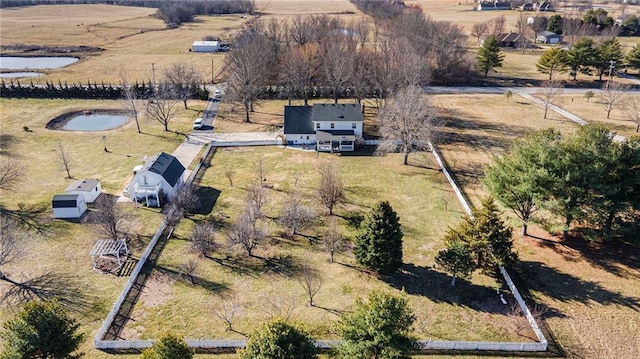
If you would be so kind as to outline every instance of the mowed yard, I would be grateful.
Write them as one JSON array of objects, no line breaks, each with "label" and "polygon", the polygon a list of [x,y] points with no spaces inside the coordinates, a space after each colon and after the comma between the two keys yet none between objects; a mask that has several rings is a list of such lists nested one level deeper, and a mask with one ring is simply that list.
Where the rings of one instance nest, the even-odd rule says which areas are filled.
[{"label": "mowed yard", "polygon": [[[208,212],[183,221],[165,248],[123,334],[125,338],[155,338],[167,329],[190,338],[242,338],[253,331],[258,324],[276,316],[283,316],[301,324],[317,338],[337,338],[333,326],[341,313],[351,310],[356,298],[363,298],[373,290],[405,291],[418,318],[415,328],[417,338],[441,340],[529,341],[533,334],[526,330],[516,333],[516,329],[524,323],[524,318],[510,316],[509,307],[501,304],[495,290],[501,286],[493,279],[477,273],[469,284],[462,282],[455,288],[450,288],[450,277],[434,268],[434,256],[443,246],[441,239],[447,228],[460,220],[461,210],[449,186],[428,155],[417,155],[413,160],[414,166],[402,166],[400,156],[371,157],[368,153],[341,156],[270,147],[262,148],[219,148],[200,184]],[[358,223],[372,205],[381,200],[388,200],[399,215],[404,234],[404,266],[393,276],[379,278],[360,270],[350,251],[337,255],[335,263],[329,263],[329,255],[322,250],[321,235],[330,220],[334,220],[346,238],[353,239]],[[250,257],[226,247],[228,230],[237,220],[248,186],[257,179],[256,164],[260,158],[263,162],[268,198],[263,225],[269,232],[268,240]],[[327,161],[337,164],[345,185],[346,201],[336,209],[333,217],[326,216],[314,195],[319,181],[316,165]],[[276,221],[285,202],[294,189],[303,193],[303,203],[313,208],[319,216],[317,224],[293,237],[286,236]],[[190,230],[196,221],[210,220],[217,225],[216,241],[222,246],[208,257],[200,258],[189,250]],[[308,306],[305,292],[300,282],[302,265],[308,265],[320,274],[323,284],[314,301],[315,307]],[[238,308],[231,331],[227,331],[226,323],[217,315],[224,312],[224,303],[235,303]],[[180,268],[190,260],[198,263],[193,286]]]},{"label": "mowed yard", "polygon": [[[106,316],[128,277],[93,272],[89,254],[97,239],[105,239],[98,231],[89,214],[81,224],[53,219],[51,208],[52,195],[63,192],[74,181],[67,178],[56,150],[61,143],[70,159],[70,173],[74,179],[97,178],[101,180],[103,192],[115,196],[130,180],[134,166],[142,163],[143,158],[161,151],[172,152],[185,137],[174,132],[164,132],[160,124],[141,119],[142,134],[138,134],[133,119],[115,130],[91,132],[51,130],[44,128],[50,120],[67,112],[97,109],[123,109],[123,103],[119,101],[0,99],[2,114],[0,133],[0,160],[11,158],[22,173],[13,190],[0,192],[0,202],[3,208],[29,225],[26,255],[16,262],[2,267],[3,271],[10,280],[61,298],[71,309],[71,314],[82,323],[81,330],[88,335],[82,347],[89,357],[97,357],[91,339]],[[162,220],[158,210],[134,208],[132,204],[125,204],[122,208],[129,213],[125,225],[130,248],[135,257],[140,255]],[[181,110],[169,129],[184,133],[190,130],[193,119],[202,107],[198,102],[192,102],[189,110]],[[0,303],[0,324],[6,321],[19,310],[20,295],[11,295]],[[0,281],[0,298],[15,290],[15,286],[7,281]]]},{"label": "mowed yard", "polygon": [[[635,358],[640,356],[640,329],[638,322],[640,307],[640,251],[635,247],[621,243],[587,244],[581,239],[563,240],[534,225],[530,229],[531,237],[520,237],[516,229],[514,242],[521,258],[516,270],[529,288],[521,288],[525,293],[528,289],[544,314],[549,329],[569,357],[594,358]],[[484,168],[493,155],[503,154],[515,138],[552,126],[565,134],[573,131],[579,126],[550,110],[547,120],[543,120],[543,108],[515,95],[507,101],[503,95],[438,95],[434,100],[444,118],[439,148],[469,198],[476,204],[486,194],[480,181]],[[567,97],[560,106],[578,115],[584,115],[586,120],[595,122],[598,118],[607,125],[618,123],[624,127],[623,134],[629,134],[630,125],[617,120],[604,121],[601,109],[596,104],[586,105],[586,99],[576,97],[572,103]],[[512,224],[517,228],[519,224],[514,218]]]}]

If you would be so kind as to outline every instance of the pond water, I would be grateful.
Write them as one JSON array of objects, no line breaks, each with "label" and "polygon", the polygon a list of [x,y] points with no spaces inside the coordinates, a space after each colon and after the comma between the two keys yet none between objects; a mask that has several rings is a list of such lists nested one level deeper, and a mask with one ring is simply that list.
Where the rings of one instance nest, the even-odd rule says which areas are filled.
[{"label": "pond water", "polygon": [[121,115],[91,114],[86,115],[79,115],[74,117],[63,126],[63,130],[84,131],[101,131],[116,128],[124,124],[127,120],[127,116]]},{"label": "pond water", "polygon": [[45,75],[46,74],[35,72],[12,72],[10,73],[0,73],[0,78],[15,78],[32,77],[36,77]]},{"label": "pond water", "polygon": [[2,56],[0,59],[0,68],[5,69],[51,69],[60,68],[77,62],[80,59],[73,57],[22,57]]}]

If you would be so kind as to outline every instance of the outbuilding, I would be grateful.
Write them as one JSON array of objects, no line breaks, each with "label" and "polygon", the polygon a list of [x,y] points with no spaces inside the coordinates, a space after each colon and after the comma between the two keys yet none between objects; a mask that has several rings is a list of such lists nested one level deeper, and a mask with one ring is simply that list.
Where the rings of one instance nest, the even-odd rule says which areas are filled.
[{"label": "outbuilding", "polygon": [[562,41],[562,36],[553,32],[547,31],[542,31],[537,35],[536,40],[545,44],[558,44]]},{"label": "outbuilding", "polygon": [[82,195],[87,203],[93,203],[101,193],[101,185],[99,180],[95,179],[84,179],[74,181],[65,191],[66,194],[78,194]]},{"label": "outbuilding", "polygon": [[80,194],[58,194],[53,196],[52,205],[54,218],[59,219],[80,219],[87,209],[87,205],[84,196]]},{"label": "outbuilding", "polygon": [[194,41],[192,45],[192,52],[205,52],[207,53],[216,52],[220,51],[220,42],[218,41]]}]

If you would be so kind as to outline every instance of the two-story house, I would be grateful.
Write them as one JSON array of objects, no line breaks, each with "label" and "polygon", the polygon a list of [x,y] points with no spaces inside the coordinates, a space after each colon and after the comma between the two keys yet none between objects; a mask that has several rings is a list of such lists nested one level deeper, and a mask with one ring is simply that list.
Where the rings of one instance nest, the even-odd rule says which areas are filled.
[{"label": "two-story house", "polygon": [[285,106],[284,133],[287,144],[309,146],[315,146],[316,151],[331,152],[353,151],[357,140],[363,138],[363,126],[364,116],[361,104],[315,104],[311,106]]}]

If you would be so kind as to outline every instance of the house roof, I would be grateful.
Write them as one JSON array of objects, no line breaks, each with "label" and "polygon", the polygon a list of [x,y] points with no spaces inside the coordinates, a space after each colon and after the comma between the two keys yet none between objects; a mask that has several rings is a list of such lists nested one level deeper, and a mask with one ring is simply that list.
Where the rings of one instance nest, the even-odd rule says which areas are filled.
[{"label": "house roof", "polygon": [[77,180],[72,183],[68,188],[67,186],[66,192],[71,191],[91,192],[100,182],[99,180],[95,179],[84,179],[82,180]]},{"label": "house roof", "polygon": [[193,46],[211,46],[215,47],[219,46],[219,41],[193,41],[192,47]]},{"label": "house roof", "polygon": [[543,31],[541,32],[537,35],[547,37],[551,37],[555,36],[557,37],[561,36],[553,32],[544,30],[546,31]]},{"label": "house roof", "polygon": [[355,134],[353,130],[318,130],[316,133],[316,138],[321,141],[330,140],[342,140],[340,139],[349,140],[355,140]]},{"label": "house roof", "polygon": [[311,120],[315,122],[318,121],[327,121],[336,122],[340,121],[351,122],[362,122],[364,118],[360,104],[314,104],[313,106]]},{"label": "house roof", "polygon": [[311,118],[312,106],[285,106],[284,119],[284,134],[314,134],[315,132]]},{"label": "house roof", "polygon": [[519,40],[521,36],[519,33],[515,33],[512,32],[508,33],[502,33],[495,35],[497,40],[500,42],[515,42]]},{"label": "house roof", "polygon": [[52,208],[74,208],[77,206],[78,198],[82,195],[76,194],[58,194],[53,196],[52,203]]},{"label": "house roof", "polygon": [[141,171],[149,171],[158,174],[164,178],[171,186],[175,186],[185,170],[184,166],[175,157],[163,152],[161,152],[148,159]]}]

